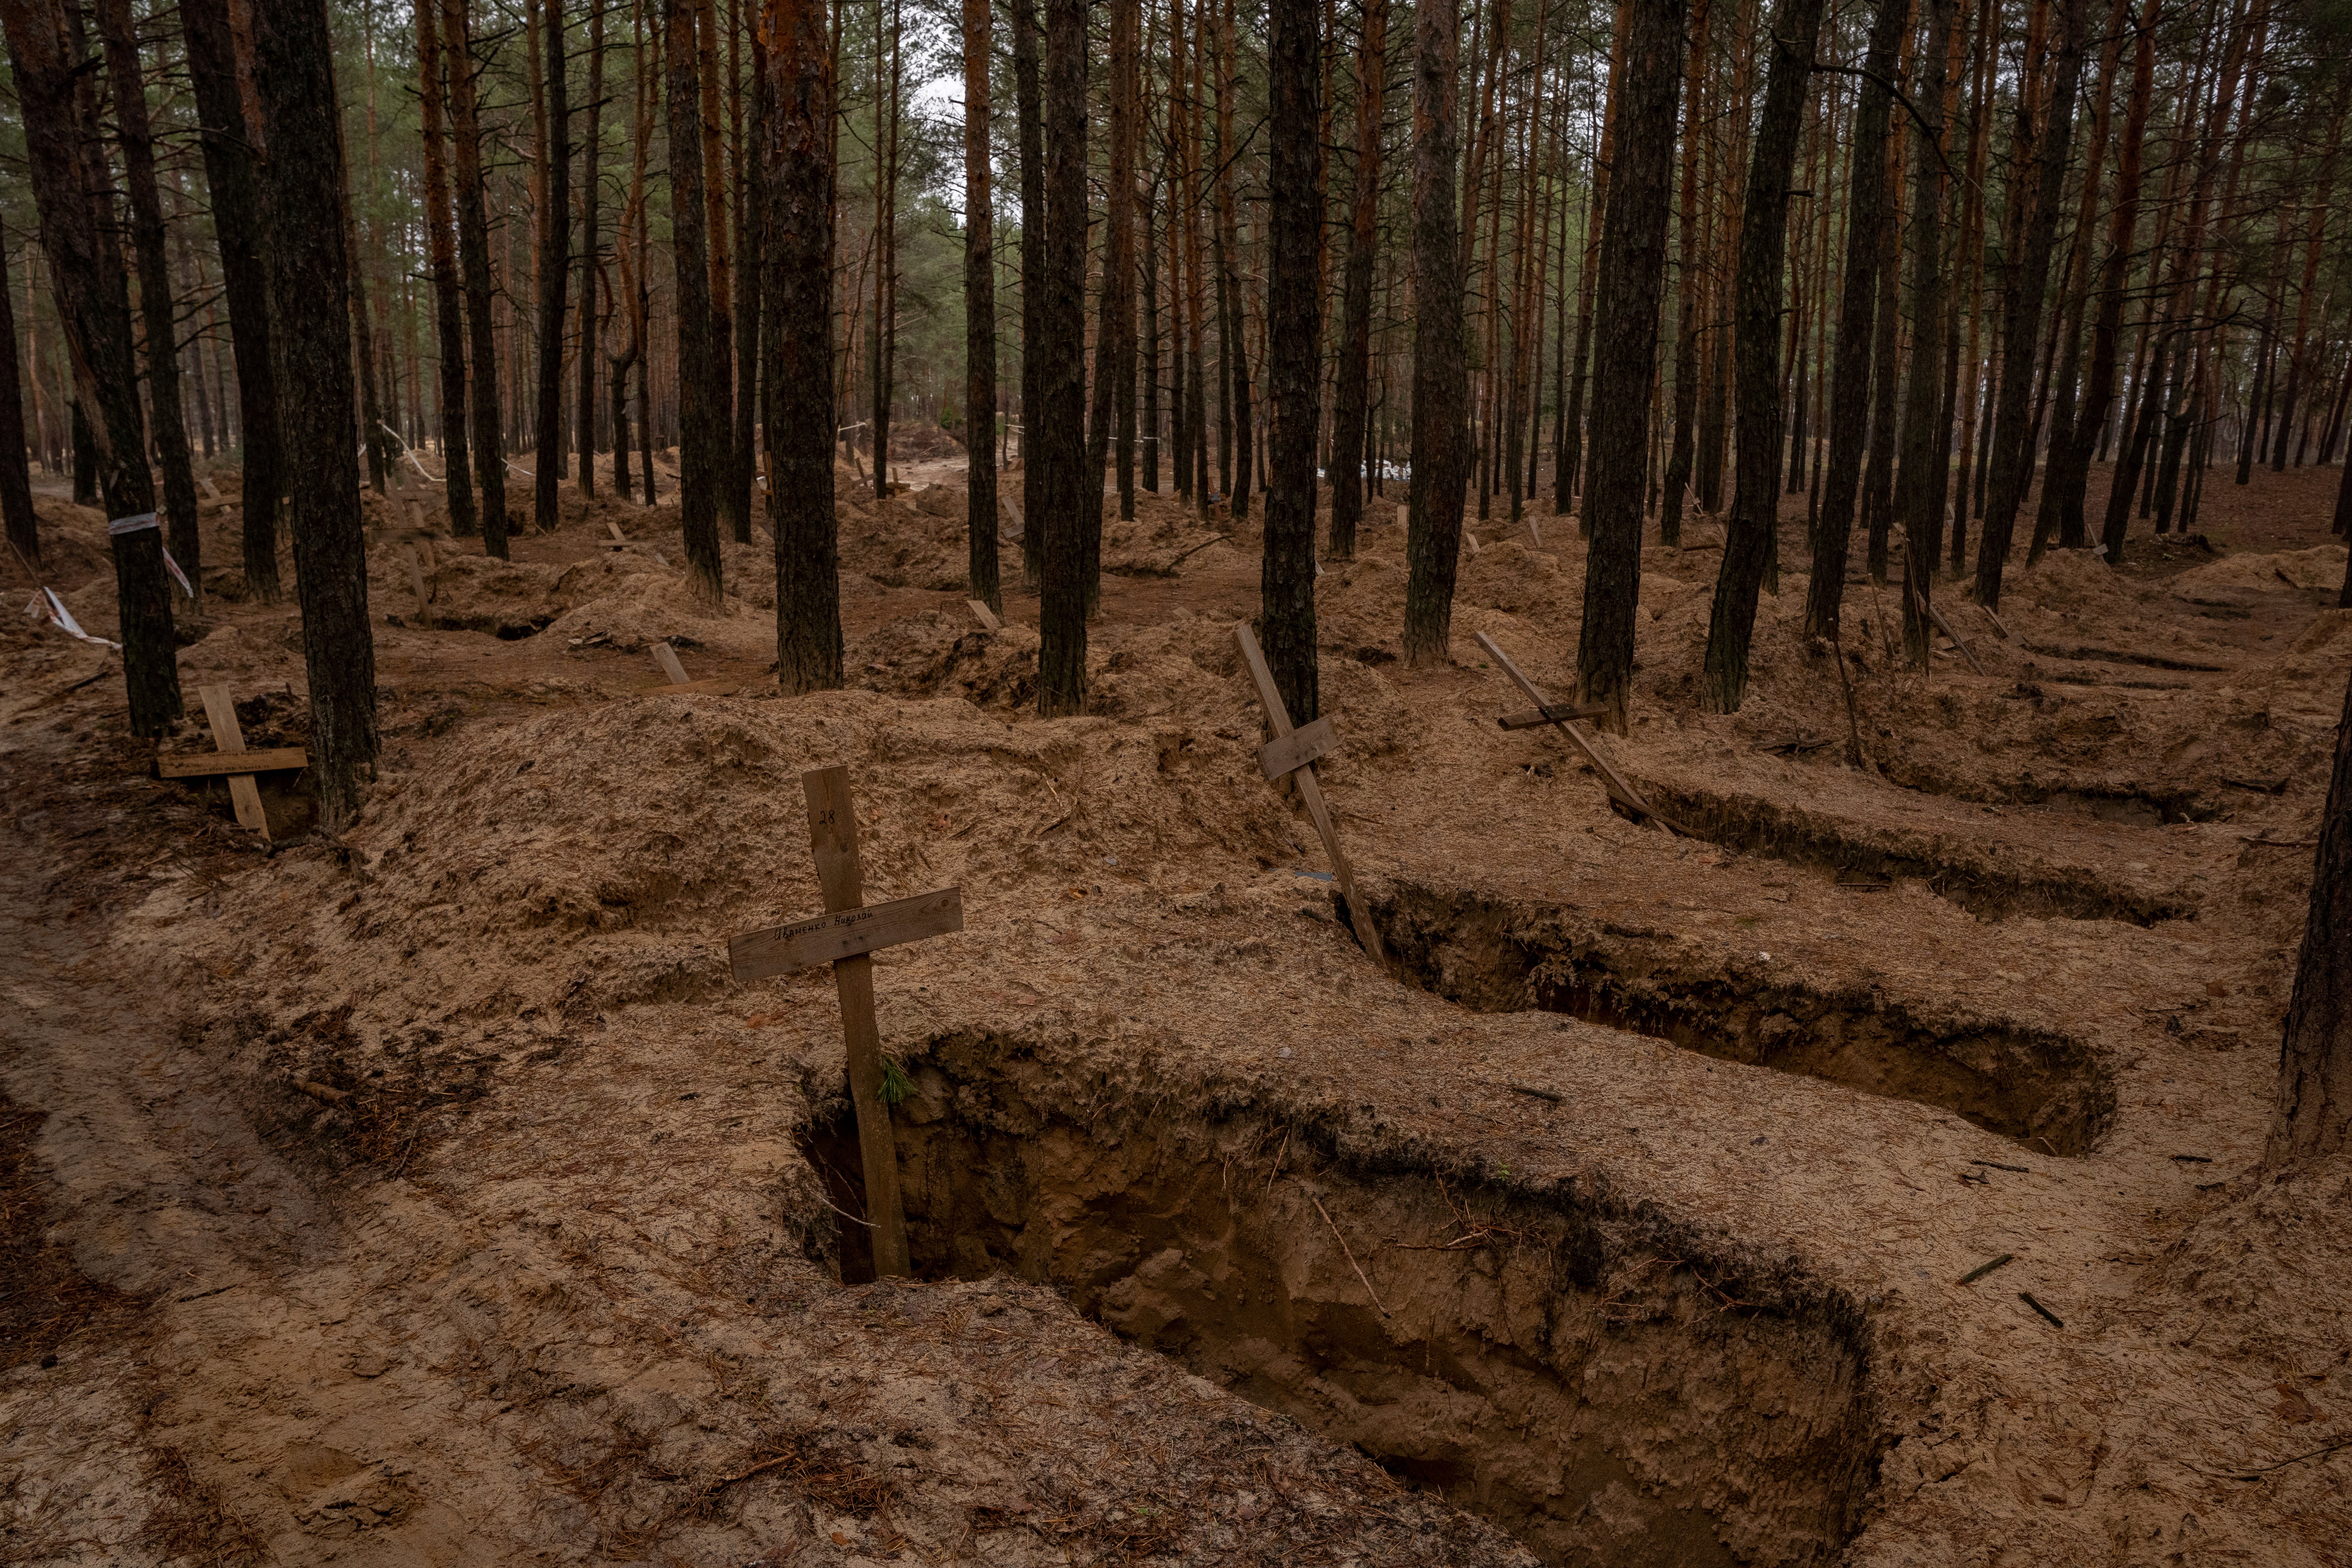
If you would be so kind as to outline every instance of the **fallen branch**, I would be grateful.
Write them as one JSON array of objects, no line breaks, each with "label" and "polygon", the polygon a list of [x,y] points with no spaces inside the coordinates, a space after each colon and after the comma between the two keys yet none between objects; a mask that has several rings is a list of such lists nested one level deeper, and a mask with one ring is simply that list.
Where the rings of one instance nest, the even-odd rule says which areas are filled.
[{"label": "fallen branch", "polygon": [[2004,1253],[1975,1268],[1959,1279],[1956,1283],[1960,1286],[1967,1286],[2000,1268],[2013,1260],[2014,1254]]}]

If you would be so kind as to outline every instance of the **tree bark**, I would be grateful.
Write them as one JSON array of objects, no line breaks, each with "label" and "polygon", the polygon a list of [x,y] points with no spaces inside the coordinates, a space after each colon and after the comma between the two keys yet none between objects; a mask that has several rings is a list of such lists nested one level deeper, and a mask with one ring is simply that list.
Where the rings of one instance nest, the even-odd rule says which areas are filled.
[{"label": "tree bark", "polygon": [[337,834],[356,819],[364,785],[374,774],[379,742],[357,458],[351,437],[355,417],[342,142],[332,67],[332,41],[324,0],[283,0],[256,8],[255,44],[266,141],[273,346],[280,386],[302,388],[285,406],[289,503],[310,710],[310,778],[320,830]]},{"label": "tree bark", "polygon": [[1596,333],[1584,517],[1589,543],[1578,661],[1580,700],[1609,705],[1608,727],[1622,731],[1632,681],[1644,497],[1648,477],[1650,410],[1656,371],[1657,338],[1665,272],[1665,246],[1685,8],[1684,0],[1628,0],[1622,86],[1612,89],[1615,152],[1604,216],[1596,280]]},{"label": "tree bark", "polygon": [[562,376],[563,342],[570,267],[572,155],[564,0],[541,0],[545,35],[546,95],[549,127],[542,179],[545,204],[538,259],[538,376],[535,443],[534,521],[541,532],[552,531],[560,523],[558,488],[563,466]]},{"label": "tree bark", "polygon": [[2347,686],[2345,710],[2336,731],[2331,780],[2315,853],[2310,905],[2283,1034],[2278,1089],[2263,1164],[2271,1171],[2341,1153],[2352,1141],[2352,686]]},{"label": "tree bark", "polygon": [[6,238],[0,233],[0,521],[10,547],[27,568],[37,573],[41,565],[38,524],[30,490],[23,395],[12,292],[5,268]]},{"label": "tree bark", "polygon": [[1449,654],[1451,612],[1460,554],[1465,479],[1463,416],[1467,378],[1456,177],[1458,16],[1450,6],[1421,5],[1415,8],[1413,223],[1414,265],[1414,336],[1407,547],[1408,571],[1403,641],[1407,662],[1416,666],[1444,662]]},{"label": "tree bark", "polygon": [[1086,459],[1083,287],[1086,270],[1087,194],[1087,0],[1046,0],[1045,109],[1045,195],[1046,205],[1038,376],[1040,406],[1032,416],[1037,461],[1028,483],[1030,526],[1044,533],[1038,695],[1040,715],[1054,717],[1083,711],[1087,698],[1087,613],[1083,531]]},{"label": "tree bark", "polygon": [[416,0],[420,70],[420,110],[424,155],[425,221],[428,245],[428,268],[435,297],[439,363],[439,400],[446,498],[453,532],[463,538],[479,531],[467,466],[467,397],[463,323],[448,173],[442,124],[445,91],[437,0]]},{"label": "tree bark", "polygon": [[1868,426],[1883,228],[1886,223],[1885,163],[1893,99],[1890,85],[1909,12],[1909,0],[1881,0],[1866,49],[1853,125],[1848,193],[1848,227],[1839,319],[1832,374],[1829,462],[1813,535],[1813,557],[1806,608],[1806,634],[1839,644],[1842,600]]},{"label": "tree bark", "polygon": [[576,484],[583,500],[596,495],[595,464],[598,415],[595,372],[599,349],[596,291],[599,248],[598,208],[601,187],[602,110],[604,83],[605,0],[589,0],[589,72],[585,132],[581,151],[582,248],[580,253],[576,408]]},{"label": "tree bark", "polygon": [[242,455],[241,558],[247,591],[263,603],[275,602],[282,593],[277,553],[277,515],[284,483],[269,339],[267,277],[260,256],[261,214],[254,142],[237,82],[235,44],[226,0],[184,0],[181,9],[188,67],[198,115],[236,371]]},{"label": "tree bark", "polygon": [[1930,631],[1927,614],[1948,480],[1940,417],[1941,341],[1944,321],[1941,225],[1945,83],[1955,0],[1928,0],[1928,37],[1922,56],[1916,95],[1921,123],[1913,153],[1911,216],[1912,352],[1905,392],[1899,510],[1906,535],[1904,571],[1905,645],[1908,661],[1917,668],[1928,664]]},{"label": "tree bark", "polygon": [[1699,153],[1707,132],[1701,111],[1711,10],[1710,0],[1696,0],[1691,18],[1685,90],[1685,112],[1682,148],[1676,277],[1679,300],[1674,374],[1673,424],[1660,508],[1660,543],[1678,548],[1685,493],[1689,491],[1696,454],[1695,424],[1699,395],[1698,302]]},{"label": "tree bark", "polygon": [[480,518],[486,553],[503,560],[509,553],[499,369],[487,214],[481,162],[481,137],[470,37],[468,0],[440,0],[443,57],[448,83],[459,252],[467,302],[472,364],[470,389],[473,461],[481,500]]},{"label": "tree bark", "polygon": [[1022,315],[1020,385],[1021,449],[1024,475],[1022,554],[1025,580],[1034,585],[1042,575],[1044,529],[1032,459],[1042,403],[1039,345],[1044,338],[1043,308],[1048,287],[1045,276],[1046,206],[1038,32],[1034,0],[1011,0],[1020,192]]},{"label": "tree bark", "polygon": [[761,318],[765,376],[762,417],[770,479],[767,506],[775,544],[779,682],[788,695],[843,686],[843,659],[834,466],[833,273],[834,67],[824,0],[764,0],[761,26],[767,86]]},{"label": "tree bark", "polygon": [[[1702,705],[1714,712],[1735,712],[1744,700],[1757,601],[1777,531],[1783,415],[1779,324],[1786,294],[1787,212],[1823,0],[1780,0],[1771,19],[1769,72],[1753,142],[1738,266],[1738,421],[1734,497],[1711,614],[1702,676]],[[1630,675],[1631,635],[1624,648]],[[1638,531],[1633,566],[1638,573]]]},{"label": "tree bark", "polygon": [[[2084,500],[2090,464],[2107,427],[2116,393],[2119,335],[2142,188],[2145,134],[2152,100],[2155,29],[2161,0],[2147,0],[2136,34],[2133,78],[2118,157],[2116,197],[2100,284],[2100,303],[2092,335],[2088,384],[2062,473],[2046,476],[2044,484],[2059,488],[2058,541],[2060,548],[2079,549],[2086,543]],[[2120,547],[2122,520],[2118,520],[2111,549]]]},{"label": "tree bark", "polygon": [[[1136,397],[1137,347],[1135,312],[1136,243],[1134,226],[1137,147],[1140,114],[1138,52],[1140,26],[1139,0],[1113,0],[1110,39],[1111,107],[1105,289],[1108,340],[1098,340],[1097,375],[1108,373],[1111,386],[1117,445],[1116,468],[1120,520],[1135,519],[1137,415]],[[1097,531],[1094,568],[1089,571],[1090,601],[1098,596],[1099,537]]]},{"label": "tree bark", "polygon": [[176,343],[175,298],[171,279],[164,224],[142,68],[129,0],[99,0],[96,12],[110,79],[131,216],[131,234],[140,279],[152,430],[152,441],[163,478],[163,507],[168,545],[200,600],[202,563],[196,493],[181,400],[181,375]]},{"label": "tree bark", "polygon": [[722,595],[722,568],[717,523],[718,495],[723,461],[725,410],[714,405],[711,353],[713,325],[703,156],[702,97],[696,33],[697,0],[665,0],[665,32],[675,276],[682,540],[694,591],[705,603],[717,604]]},{"label": "tree bark", "polygon": [[[746,520],[746,534],[757,503],[755,422],[759,414],[762,297],[760,258],[764,242],[765,165],[757,150],[765,143],[765,120],[770,109],[763,41],[755,27],[751,39],[752,68],[748,127],[739,126],[735,162],[737,252],[734,274],[735,396],[729,476],[739,514]],[[737,7],[730,1],[730,31]]]},{"label": "tree bark", "polygon": [[1335,560],[1352,560],[1363,506],[1365,439],[1369,400],[1372,289],[1378,246],[1382,105],[1385,75],[1388,0],[1365,0],[1362,36],[1359,47],[1355,152],[1350,241],[1344,276],[1344,312],[1333,413],[1332,514],[1328,552]]},{"label": "tree bark", "polygon": [[1271,672],[1295,724],[1309,722],[1320,713],[1316,646],[1315,563],[1316,459],[1321,382],[1321,307],[1318,252],[1323,219],[1319,98],[1321,38],[1316,0],[1269,0],[1270,163],[1269,389],[1273,419],[1257,633]]},{"label": "tree bark", "polygon": [[1001,614],[1003,605],[998,554],[997,475],[994,443],[997,367],[991,152],[992,19],[989,0],[961,0],[965,109],[965,258],[968,584],[972,595]]},{"label": "tree bark", "polygon": [[751,536],[747,475],[739,474],[734,439],[733,331],[733,275],[728,202],[730,177],[723,147],[717,7],[713,0],[694,0],[700,160],[700,188],[704,209],[703,238],[709,267],[706,293],[708,321],[702,369],[707,381],[703,404],[712,426],[708,437],[714,517],[724,514],[735,542],[749,544]]},{"label": "tree bark", "polygon": [[1977,602],[1997,611],[2016,517],[2032,477],[2035,442],[2029,412],[2034,347],[2042,336],[2042,310],[2069,159],[2074,103],[2080,80],[2088,21],[2087,0],[2063,0],[2053,85],[2042,126],[2031,126],[2021,118],[2016,158],[2037,164],[2038,185],[2023,222],[2023,241],[2004,310],[2003,341],[2013,362],[2002,374],[1993,435],[1987,505],[1979,538],[1976,578]]},{"label": "tree bark", "polygon": [[91,460],[76,468],[97,475],[110,520],[131,733],[159,736],[182,711],[170,592],[151,475],[147,467],[127,284],[118,247],[107,236],[111,214],[100,216],[110,184],[99,153],[99,130],[88,76],[79,68],[85,51],[79,13],[58,0],[5,0],[0,6],[22,113],[27,163],[73,374],[78,411],[98,411],[87,424]]}]

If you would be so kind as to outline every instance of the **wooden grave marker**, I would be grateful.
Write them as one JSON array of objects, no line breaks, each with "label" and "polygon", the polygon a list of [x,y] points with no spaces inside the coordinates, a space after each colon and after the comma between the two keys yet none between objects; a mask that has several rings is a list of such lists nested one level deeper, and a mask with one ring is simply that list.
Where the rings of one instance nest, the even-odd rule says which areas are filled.
[{"label": "wooden grave marker", "polygon": [[877,1276],[906,1276],[911,1272],[889,1110],[883,1094],[884,1071],[874,1005],[872,951],[963,930],[960,887],[874,905],[863,904],[858,836],[846,765],[803,772],[812,848],[828,914],[729,938],[729,956],[734,978],[743,984],[822,963],[832,963],[842,1016],[849,1083],[857,1129]]},{"label": "wooden grave marker", "polygon": [[982,601],[976,599],[969,599],[966,604],[984,629],[992,632],[1003,630],[1003,624],[999,616]]},{"label": "wooden grave marker", "polygon": [[657,664],[670,683],[666,687],[654,689],[656,694],[668,695],[703,694],[731,695],[739,689],[736,683],[718,679],[694,679],[688,676],[676,652],[667,642],[656,644],[653,650]]},{"label": "wooden grave marker", "polygon": [[217,747],[214,753],[158,754],[157,770],[161,778],[227,776],[234,812],[241,826],[258,832],[266,842],[272,838],[255,776],[259,772],[301,769],[310,765],[306,750],[299,747],[247,751],[227,685],[200,687],[199,693]]},{"label": "wooden grave marker", "polygon": [[1380,934],[1353,883],[1351,868],[1338,840],[1334,820],[1323,797],[1312,763],[1337,747],[1338,742],[1328,714],[1294,730],[1282,698],[1249,623],[1236,625],[1235,635],[1275,737],[1259,750],[1260,767],[1269,780],[1291,777],[1318,833],[1354,929],[1367,953],[1385,967],[1388,959]]},{"label": "wooden grave marker", "polygon": [[1554,705],[1519,669],[1486,633],[1476,633],[1476,641],[1537,707],[1537,713],[1507,716],[1501,721],[1505,728],[1524,727],[1513,720],[1550,722],[1559,729],[1601,777],[1609,795],[1639,819],[1655,821],[1663,831],[1696,837],[1649,805],[1633,785],[1609,763],[1570,715],[1579,711],[1570,705]]},{"label": "wooden grave marker", "polygon": [[430,626],[429,594],[422,561],[424,552],[421,547],[411,543],[404,552],[417,605],[416,614],[420,628]]},{"label": "wooden grave marker", "polygon": [[626,538],[619,527],[616,521],[607,518],[607,527],[612,538],[610,548],[616,550],[624,549],[627,542]]}]

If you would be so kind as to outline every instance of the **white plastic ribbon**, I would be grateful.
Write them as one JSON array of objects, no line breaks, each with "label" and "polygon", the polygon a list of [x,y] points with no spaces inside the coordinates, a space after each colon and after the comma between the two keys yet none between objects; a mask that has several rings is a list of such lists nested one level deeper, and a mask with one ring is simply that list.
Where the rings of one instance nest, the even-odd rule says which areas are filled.
[{"label": "white plastic ribbon", "polygon": [[109,536],[121,536],[150,529],[159,529],[160,525],[156,512],[151,512],[112,520],[108,524]]},{"label": "white plastic ribbon", "polygon": [[52,589],[41,587],[27,607],[27,614],[37,618],[45,616],[70,637],[119,651],[121,644],[86,633]]}]

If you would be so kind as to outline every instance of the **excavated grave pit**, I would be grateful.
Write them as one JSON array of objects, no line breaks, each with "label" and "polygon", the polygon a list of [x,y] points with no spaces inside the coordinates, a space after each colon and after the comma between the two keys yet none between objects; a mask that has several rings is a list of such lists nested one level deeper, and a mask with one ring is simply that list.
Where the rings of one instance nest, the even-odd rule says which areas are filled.
[{"label": "excavated grave pit", "polygon": [[[1810,1277],[1791,1256],[1767,1256],[1698,1237],[1647,1205],[1622,1204],[1591,1181],[1570,1179],[1534,1194],[1444,1172],[1365,1115],[1337,1131],[1202,1085],[1159,1082],[1120,1090],[1063,1074],[1017,1041],[953,1036],[926,1047],[895,1121],[913,1265],[929,1279],[1012,1274],[1055,1287],[1085,1315],[1235,1394],[1366,1453],[1400,1479],[1495,1521],[1549,1563],[1589,1565],[1806,1564],[1831,1561],[1859,1529],[1880,1450],[1866,1328],[1858,1304]],[[802,1145],[841,1211],[864,1213],[854,1125],[844,1096],[818,1106]],[[851,1284],[873,1277],[863,1227],[824,1215],[811,1249]]]},{"label": "excavated grave pit", "polygon": [[1407,981],[1477,1012],[1549,1011],[1658,1039],[1703,1055],[1826,1079],[1870,1093],[1937,1106],[2042,1153],[2075,1158],[2092,1151],[2116,1114],[2114,1082],[2105,1062],[2081,1039],[2011,1023],[1959,1017],[1925,1018],[1866,988],[1829,992],[1761,967],[1749,973],[1710,961],[1673,932],[1637,929],[1557,906],[1501,900],[1473,893],[1397,883],[1371,904],[1374,919]]},{"label": "excavated grave pit", "polygon": [[[2143,926],[2196,917],[2200,905],[2176,889],[2154,893],[2120,885],[2086,867],[2052,863],[1993,842],[1962,842],[1942,834],[1883,834],[1756,798],[1652,782],[1643,785],[1648,795],[1690,830],[1727,848],[1832,871],[1843,879],[1919,879],[1936,893],[1984,920],[2032,917],[2121,921]],[[2090,813],[2103,820],[2139,820],[2093,806]],[[2173,819],[2150,807],[2144,820],[2150,826]]]}]

